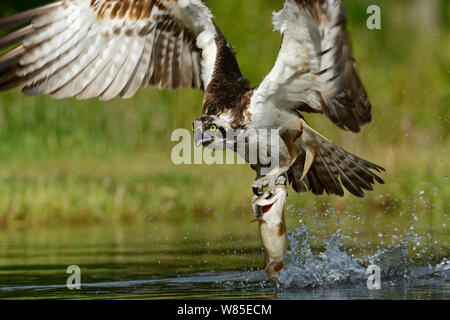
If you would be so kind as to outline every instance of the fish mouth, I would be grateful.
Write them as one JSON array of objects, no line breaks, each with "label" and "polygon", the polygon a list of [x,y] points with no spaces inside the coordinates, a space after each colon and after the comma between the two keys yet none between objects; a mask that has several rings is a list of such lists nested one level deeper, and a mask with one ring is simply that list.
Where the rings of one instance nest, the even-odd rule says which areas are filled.
[{"label": "fish mouth", "polygon": [[262,208],[263,212],[264,213],[268,212],[272,207],[278,200],[279,199],[275,196],[279,193],[276,192],[273,194],[268,193],[270,192],[266,192],[255,200],[254,203],[255,204],[260,207]]},{"label": "fish mouth", "polygon": [[262,210],[263,214],[267,213],[273,206],[278,200],[278,198],[276,201],[271,204],[267,205],[262,207]]}]

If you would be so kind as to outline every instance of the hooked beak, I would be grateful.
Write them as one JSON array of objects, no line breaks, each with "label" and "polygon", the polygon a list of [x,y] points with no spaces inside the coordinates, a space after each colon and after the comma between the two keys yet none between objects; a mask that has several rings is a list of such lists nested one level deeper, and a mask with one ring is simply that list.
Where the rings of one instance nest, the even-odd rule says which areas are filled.
[{"label": "hooked beak", "polygon": [[199,128],[195,130],[194,135],[194,142],[196,147],[200,147],[201,145],[205,146],[209,145],[212,141],[212,137],[210,136],[204,136],[202,130]]}]

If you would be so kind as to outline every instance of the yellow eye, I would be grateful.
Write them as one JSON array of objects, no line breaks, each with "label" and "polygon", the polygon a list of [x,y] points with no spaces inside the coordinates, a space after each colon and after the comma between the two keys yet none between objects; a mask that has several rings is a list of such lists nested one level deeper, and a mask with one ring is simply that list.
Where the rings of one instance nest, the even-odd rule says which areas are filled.
[{"label": "yellow eye", "polygon": [[196,131],[195,130],[194,124],[192,124],[192,132]]},{"label": "yellow eye", "polygon": [[217,129],[216,125],[212,125],[210,128],[210,131],[214,132],[214,131],[218,130]]}]

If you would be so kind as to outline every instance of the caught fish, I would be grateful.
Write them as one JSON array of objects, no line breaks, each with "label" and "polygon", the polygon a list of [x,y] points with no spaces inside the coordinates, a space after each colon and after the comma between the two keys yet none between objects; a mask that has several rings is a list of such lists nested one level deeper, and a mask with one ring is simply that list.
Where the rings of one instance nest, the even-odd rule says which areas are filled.
[{"label": "caught fish", "polygon": [[274,193],[267,191],[253,201],[254,210],[256,211],[257,218],[252,221],[259,222],[260,235],[263,245],[265,251],[266,263],[265,271],[277,291],[278,288],[277,280],[279,273],[284,266],[283,261],[288,246],[288,242],[286,232],[286,227],[284,217],[284,210],[286,205],[287,191],[285,185],[277,185]]}]

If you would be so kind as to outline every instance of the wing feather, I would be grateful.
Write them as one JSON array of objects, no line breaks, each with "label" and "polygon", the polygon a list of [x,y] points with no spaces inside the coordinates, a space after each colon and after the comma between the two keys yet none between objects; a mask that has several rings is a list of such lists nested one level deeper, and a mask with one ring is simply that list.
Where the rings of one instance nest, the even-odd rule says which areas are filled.
[{"label": "wing feather", "polygon": [[285,0],[284,9],[274,14],[274,27],[283,35],[283,39],[279,55],[272,70],[257,89],[254,105],[262,107],[268,103],[291,110],[297,109],[301,111],[323,113],[335,124],[341,128],[359,132],[362,126],[371,121],[371,106],[364,87],[355,69],[355,61],[351,55],[351,48],[349,38],[346,31],[345,19],[343,6],[340,0]]},{"label": "wing feather", "polygon": [[[181,57],[183,63],[181,64],[182,68],[181,77],[182,77],[181,82],[181,86],[184,88],[192,86],[193,80],[193,62],[191,53],[189,46],[186,42],[183,42],[183,46],[182,50]],[[183,33],[183,37],[185,40],[188,36]]]},{"label": "wing feather", "polygon": [[153,34],[151,46],[152,46],[151,53],[151,58],[148,69],[147,68],[145,76],[141,85],[141,87],[145,87],[151,83],[150,81],[153,75],[154,66],[156,50],[154,50],[160,31],[161,30],[155,30],[154,34]]},{"label": "wing feather", "polygon": [[182,39],[179,34],[174,44],[173,51],[172,63],[171,66],[172,88],[176,88],[180,86],[181,84],[181,68],[180,70],[181,58],[182,43]]},{"label": "wing feather", "polygon": [[69,83],[58,91],[53,93],[53,97],[57,98],[61,98],[78,94],[91,84],[100,73],[107,65],[111,61],[117,42],[110,41],[105,43],[104,48],[100,49],[98,56],[90,64],[90,65],[81,72]]},{"label": "wing feather", "polygon": [[58,90],[64,87],[74,79],[98,56],[103,45],[102,38],[99,34],[88,38],[78,47],[79,53],[78,57],[50,77],[49,80],[42,82],[33,88],[33,94],[41,93],[52,94],[53,97],[58,98],[64,98],[69,95],[58,95]]},{"label": "wing feather", "polygon": [[22,41],[31,34],[35,31],[34,27],[30,25],[9,34],[1,38],[0,39],[0,49],[2,49],[14,44]]},{"label": "wing feather", "polygon": [[24,93],[29,95],[50,94],[55,98],[63,98],[75,96],[80,99],[99,97],[106,100],[119,96],[129,98],[141,88],[150,84],[163,88],[191,87],[204,89],[208,85],[214,71],[217,48],[215,41],[216,30],[210,10],[199,0],[64,0],[34,9],[6,18],[0,19],[0,29],[18,25],[27,25],[0,38],[0,48],[14,47],[0,56],[0,91],[22,86]]},{"label": "wing feather", "polygon": [[[80,25],[75,25],[63,32],[58,36],[46,43],[41,44],[30,50],[28,54],[20,61],[20,70],[18,73],[19,76],[26,76],[40,69],[49,63],[57,61],[60,56],[72,49],[87,35],[88,27]],[[47,76],[52,73],[46,72]],[[47,50],[43,47],[49,48]],[[52,49],[56,47],[58,49]],[[57,70],[56,68],[53,72]]]},{"label": "wing feather", "polygon": [[125,37],[118,38],[118,45],[115,50],[115,53],[111,61],[103,70],[95,80],[82,93],[77,96],[78,99],[86,99],[90,98],[99,97],[106,91],[114,80],[117,74],[125,62],[127,57],[129,38]]},{"label": "wing feather", "polygon": [[143,81],[149,69],[152,57],[153,40],[153,34],[150,36],[148,36],[145,42],[144,48],[141,59],[137,66],[137,69],[135,75],[130,82],[128,87],[123,94],[123,98],[129,98],[133,96],[143,85]]},{"label": "wing feather", "polygon": [[23,46],[19,46],[9,51],[0,57],[0,71],[1,71],[5,70],[13,66],[15,66],[22,56],[26,51],[26,50]]},{"label": "wing feather", "polygon": [[192,52],[193,72],[193,81],[192,86],[196,88],[201,88],[202,86],[201,73],[200,66],[201,68],[200,62],[201,58],[199,53],[195,51]]},{"label": "wing feather", "polygon": [[172,62],[174,53],[175,39],[172,37],[170,37],[166,48],[165,60],[164,65],[161,82],[162,86],[166,87],[166,86],[171,89],[173,88],[172,79]]},{"label": "wing feather", "polygon": [[155,51],[153,69],[153,73],[150,82],[151,84],[156,86],[160,85],[161,81],[164,63],[164,59],[167,45],[168,41],[165,32],[162,31],[158,33],[156,42],[155,43]]},{"label": "wing feather", "polygon": [[102,94],[101,99],[109,100],[119,95],[126,85],[128,81],[132,76],[143,50],[144,46],[144,42],[140,41],[136,38],[137,39],[133,39],[129,47],[129,53],[126,61],[110,87],[106,92]]},{"label": "wing feather", "polygon": [[44,16],[48,12],[54,12],[55,8],[59,8],[62,4],[62,0],[58,2],[55,2],[47,5],[25,11],[9,17],[4,18],[0,20],[0,28],[6,28],[16,26],[30,21],[34,18],[40,16]]},{"label": "wing feather", "polygon": [[[134,83],[139,70],[142,64],[143,66],[144,64],[142,61],[146,53],[145,48],[146,50],[146,44],[145,41],[142,45],[142,49],[138,59],[135,65],[135,67],[132,73],[120,94],[120,97],[125,98],[127,93],[130,89],[130,86]],[[136,92],[135,90],[132,95]]]},{"label": "wing feather", "polygon": [[15,75],[18,80],[23,83],[17,86],[24,86],[23,92],[28,95],[34,95],[42,93],[34,89],[38,83],[44,82],[53,77],[56,73],[76,59],[80,54],[81,43],[88,31],[87,26],[77,32],[73,38],[68,41],[58,49],[48,55],[46,58],[37,60],[36,62],[19,68]]}]

